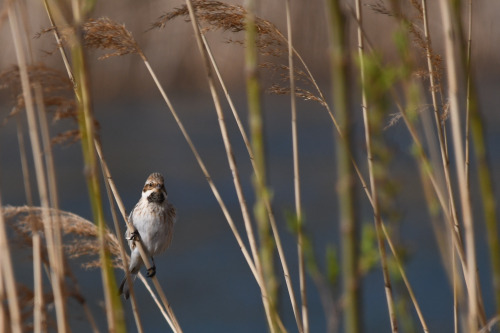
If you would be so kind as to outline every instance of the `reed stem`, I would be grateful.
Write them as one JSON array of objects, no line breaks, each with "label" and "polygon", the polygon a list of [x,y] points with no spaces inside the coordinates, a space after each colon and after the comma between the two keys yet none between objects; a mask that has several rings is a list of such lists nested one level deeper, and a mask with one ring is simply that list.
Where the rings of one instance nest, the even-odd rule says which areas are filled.
[{"label": "reed stem", "polygon": [[358,253],[358,245],[355,206],[354,172],[349,153],[352,149],[353,135],[352,131],[348,75],[349,69],[348,33],[347,22],[339,1],[333,0],[328,2],[329,7],[330,33],[330,54],[333,103],[339,127],[343,134],[343,139],[336,141],[337,171],[337,191],[338,195],[341,242],[341,271],[344,308],[343,315],[346,332],[356,333],[361,331],[361,318],[359,298]]},{"label": "reed stem", "polygon": [[293,41],[291,7],[291,0],[285,2],[286,7],[287,29],[288,60],[290,87],[291,118],[292,138],[294,181],[295,213],[298,223],[297,243],[298,263],[298,269],[300,292],[302,306],[301,307],[303,329],[304,333],[309,333],[309,321],[307,295],[305,272],[303,234],[302,230],[304,221],[302,213],[301,186],[300,178],[299,159],[298,137],[297,118],[297,109],[295,91],[296,91],[295,74]]},{"label": "reed stem", "polygon": [[441,0],[440,5],[443,24],[443,30],[445,38],[445,44],[446,58],[448,66],[447,74],[448,82],[448,93],[450,100],[450,116],[452,128],[452,135],[459,192],[462,211],[462,216],[465,229],[466,255],[468,270],[467,274],[465,278],[468,282],[468,322],[467,327],[470,332],[476,331],[478,327],[478,302],[476,272],[476,256],[475,249],[474,230],[470,197],[470,192],[467,186],[467,181],[465,171],[464,144],[462,132],[459,98],[458,97],[459,92],[457,71],[459,71],[457,55],[457,41],[453,37],[458,35],[454,21],[456,19],[449,3],[445,0]]},{"label": "reed stem", "polygon": [[42,150],[40,142],[33,95],[28,72],[26,53],[21,42],[22,39],[18,21],[14,6],[10,6],[8,12],[9,18],[19,70],[23,92],[23,96],[26,108],[29,128],[30,138],[35,166],[40,201],[44,210],[43,218],[46,223],[44,223],[47,248],[51,272],[50,272],[56,308],[57,322],[59,332],[66,332],[68,328],[65,299],[64,270],[62,255],[61,237],[59,228],[53,222],[52,217],[48,214],[49,204],[49,196],[44,163],[42,159]]}]

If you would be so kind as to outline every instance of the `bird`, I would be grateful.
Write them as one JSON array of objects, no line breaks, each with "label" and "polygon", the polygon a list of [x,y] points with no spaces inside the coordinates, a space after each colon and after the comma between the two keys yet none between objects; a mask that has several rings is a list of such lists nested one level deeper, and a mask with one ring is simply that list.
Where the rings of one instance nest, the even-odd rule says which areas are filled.
[{"label": "bird", "polygon": [[[128,220],[135,228],[135,232],[126,231],[125,237],[128,241],[131,250],[129,272],[135,279],[143,263],[136,241],[140,238],[142,242],[144,249],[152,261],[153,265],[147,272],[147,277],[153,277],[156,273],[156,268],[153,257],[165,252],[172,242],[174,226],[176,215],[176,209],[172,204],[168,202],[167,193],[164,183],[164,178],[159,172],[154,172],[149,175],[144,185],[142,192],[141,197],[129,215]],[[126,284],[127,276],[125,276],[120,284],[119,291],[120,295],[124,294],[125,298],[129,299],[129,290]]]}]

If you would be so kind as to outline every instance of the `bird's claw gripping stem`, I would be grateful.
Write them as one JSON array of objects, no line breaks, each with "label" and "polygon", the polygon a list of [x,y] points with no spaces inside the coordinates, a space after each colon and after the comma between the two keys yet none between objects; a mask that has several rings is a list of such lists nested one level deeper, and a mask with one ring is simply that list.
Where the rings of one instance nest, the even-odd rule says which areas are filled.
[{"label": "bird's claw gripping stem", "polygon": [[147,277],[150,277],[151,278],[155,276],[156,272],[156,268],[157,267],[153,266],[148,269],[147,270]]},{"label": "bird's claw gripping stem", "polygon": [[139,233],[136,229],[135,231],[131,233],[131,235],[127,238],[125,239],[129,240],[138,241],[140,236],[139,237]]}]

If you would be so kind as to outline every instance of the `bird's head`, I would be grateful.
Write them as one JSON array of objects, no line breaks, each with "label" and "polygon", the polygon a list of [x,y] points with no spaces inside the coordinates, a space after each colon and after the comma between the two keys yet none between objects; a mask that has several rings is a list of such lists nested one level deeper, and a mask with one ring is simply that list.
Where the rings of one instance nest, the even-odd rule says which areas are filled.
[{"label": "bird's head", "polygon": [[164,184],[164,180],[163,176],[159,173],[152,173],[147,179],[143,188],[142,197],[147,199],[150,202],[162,203],[167,197],[167,193]]}]

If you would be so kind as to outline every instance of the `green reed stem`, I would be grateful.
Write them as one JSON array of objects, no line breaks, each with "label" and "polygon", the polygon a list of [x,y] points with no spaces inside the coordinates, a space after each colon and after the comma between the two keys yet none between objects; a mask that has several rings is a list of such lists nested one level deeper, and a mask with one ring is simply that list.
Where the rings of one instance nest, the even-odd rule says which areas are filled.
[{"label": "green reed stem", "polygon": [[[266,184],[266,163],[264,142],[263,115],[261,105],[261,89],[258,74],[258,51],[256,43],[257,39],[257,34],[255,22],[255,0],[245,0],[245,6],[247,13],[246,17],[245,42],[245,66],[250,129],[251,135],[251,141],[256,170],[260,177],[254,177],[253,182],[255,191],[256,199],[254,210],[260,241],[260,252],[265,283],[269,298],[270,310],[277,317],[278,295],[278,284],[275,272],[274,254],[275,256],[274,244],[267,218],[266,201],[270,199]],[[272,322],[269,325],[272,332],[279,330],[277,318],[272,318]]]},{"label": "green reed stem", "polygon": [[349,53],[347,45],[347,37],[346,20],[339,1],[332,0],[328,2],[330,18],[330,54],[333,101],[339,126],[344,136],[344,140],[336,140],[337,172],[338,180],[337,189],[339,204],[339,213],[340,223],[342,288],[344,304],[343,319],[344,317],[345,332],[355,333],[361,331],[361,321],[359,291],[357,230],[355,208],[354,172],[349,153],[352,149],[352,129],[348,87]]},{"label": "green reed stem", "polygon": [[94,139],[96,135],[94,124],[94,118],[92,110],[90,87],[86,58],[84,51],[81,31],[81,27],[84,21],[83,17],[82,8],[79,3],[73,2],[73,13],[75,34],[72,37],[71,49],[72,67],[72,72],[74,76],[78,103],[78,122],[81,138],[82,150],[85,166],[85,173],[89,196],[95,223],[97,225],[100,248],[101,270],[109,330],[116,332],[125,332],[126,330],[123,309],[118,293],[116,292],[117,288],[113,267],[110,256],[105,244],[106,223],[104,217],[101,195],[98,168],[98,162],[94,146]]}]

